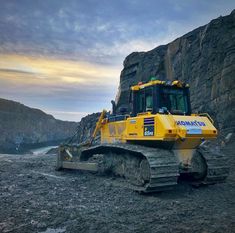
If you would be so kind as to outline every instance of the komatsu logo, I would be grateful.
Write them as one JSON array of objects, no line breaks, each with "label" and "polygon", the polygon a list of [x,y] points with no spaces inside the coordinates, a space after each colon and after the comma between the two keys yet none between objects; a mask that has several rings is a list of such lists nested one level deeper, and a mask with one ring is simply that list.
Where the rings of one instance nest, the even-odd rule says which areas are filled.
[{"label": "komatsu logo", "polygon": [[176,121],[177,125],[188,126],[206,126],[206,124],[204,122],[195,120],[196,121]]}]

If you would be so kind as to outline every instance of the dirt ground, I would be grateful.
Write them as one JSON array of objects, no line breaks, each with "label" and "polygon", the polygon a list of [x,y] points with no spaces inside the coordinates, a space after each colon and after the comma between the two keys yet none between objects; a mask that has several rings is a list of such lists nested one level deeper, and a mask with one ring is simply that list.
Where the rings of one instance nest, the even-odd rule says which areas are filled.
[{"label": "dirt ground", "polygon": [[226,183],[193,189],[188,183],[180,183],[174,190],[150,195],[141,195],[131,190],[121,187],[122,183],[119,179],[82,172],[59,172],[54,170],[55,160],[55,155],[45,155],[41,154],[35,155],[0,155],[0,232],[38,232],[51,233],[74,232],[98,232],[102,233],[109,232],[115,233],[138,232],[173,232],[177,233],[186,232],[235,232],[235,144],[230,144],[225,151],[229,156],[231,171]]}]

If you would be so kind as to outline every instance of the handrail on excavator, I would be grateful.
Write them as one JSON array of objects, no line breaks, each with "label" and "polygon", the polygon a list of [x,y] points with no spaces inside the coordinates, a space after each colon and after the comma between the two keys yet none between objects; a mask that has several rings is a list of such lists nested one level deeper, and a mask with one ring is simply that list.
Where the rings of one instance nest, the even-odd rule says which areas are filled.
[{"label": "handrail on excavator", "polygon": [[213,125],[214,123],[214,122],[210,115],[207,113],[200,113],[197,115],[201,116],[205,116],[210,120]]}]

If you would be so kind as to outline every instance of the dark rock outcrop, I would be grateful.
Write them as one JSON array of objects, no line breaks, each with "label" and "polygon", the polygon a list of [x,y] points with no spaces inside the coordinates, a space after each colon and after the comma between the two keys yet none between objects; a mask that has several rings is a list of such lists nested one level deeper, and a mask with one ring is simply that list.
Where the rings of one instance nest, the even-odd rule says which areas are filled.
[{"label": "dark rock outcrop", "polygon": [[55,119],[52,115],[49,115],[38,109],[33,109],[16,102],[4,99],[0,99],[0,153],[12,153],[23,152],[28,149],[33,147],[38,146],[50,145],[59,143],[72,136],[78,124],[75,122],[71,122],[63,121]]},{"label": "dark rock outcrop", "polygon": [[208,24],[194,30],[166,45],[160,46],[148,52],[134,52],[127,57],[124,62],[124,68],[121,73],[119,91],[116,98],[117,107],[128,106],[129,92],[129,86],[136,84],[140,81],[148,81],[150,77],[154,76],[161,80],[181,80],[190,84],[192,108],[194,112],[208,112],[214,119],[218,128],[231,131],[235,129],[235,113],[234,111],[235,103],[235,11],[235,9],[230,15],[213,20]]},{"label": "dark rock outcrop", "polygon": [[[82,118],[80,122],[78,124],[77,128],[77,132],[72,139],[71,142],[76,142],[74,143],[80,142],[78,143],[89,141],[93,133],[96,126],[96,122],[98,121],[100,114],[101,113],[92,113],[94,114],[90,114]],[[96,136],[96,138],[94,142],[99,142],[99,138],[100,132],[98,132]]]}]

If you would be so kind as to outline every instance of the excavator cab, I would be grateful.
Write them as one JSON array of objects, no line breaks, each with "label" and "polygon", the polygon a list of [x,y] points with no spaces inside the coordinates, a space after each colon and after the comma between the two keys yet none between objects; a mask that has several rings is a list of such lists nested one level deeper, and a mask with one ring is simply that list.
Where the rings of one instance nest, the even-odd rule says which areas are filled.
[{"label": "excavator cab", "polygon": [[[191,115],[191,109],[189,93],[189,86],[176,81],[173,86],[173,83],[169,83],[157,80],[147,83],[147,85],[140,83],[136,86],[132,86],[132,96],[131,100],[132,108],[132,116],[137,116],[138,114],[142,114],[148,112],[152,114],[161,113],[161,114],[184,115]],[[164,84],[162,85],[156,85],[158,84]]]}]

